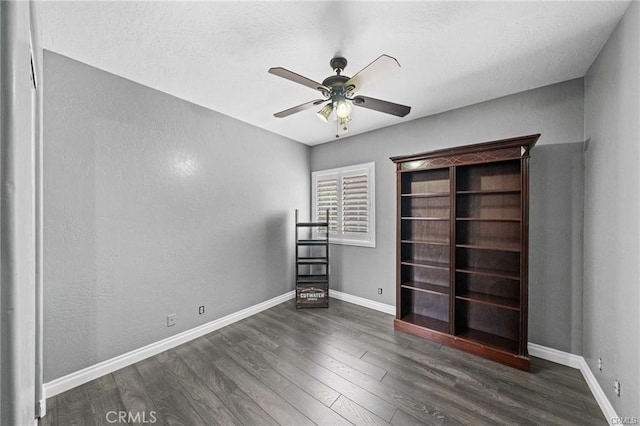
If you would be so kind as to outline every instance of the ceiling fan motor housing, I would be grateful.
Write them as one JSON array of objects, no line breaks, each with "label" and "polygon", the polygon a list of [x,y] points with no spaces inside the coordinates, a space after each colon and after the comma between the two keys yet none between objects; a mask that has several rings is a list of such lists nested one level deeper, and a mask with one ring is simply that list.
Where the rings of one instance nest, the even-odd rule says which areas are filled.
[{"label": "ceiling fan motor housing", "polygon": [[347,60],[343,57],[335,57],[330,60],[330,65],[334,71],[335,72],[339,75],[340,75],[342,71],[346,68],[347,64]]},{"label": "ceiling fan motor housing", "polygon": [[351,78],[347,76],[338,75],[334,75],[336,76],[331,76],[327,78],[323,81],[322,85],[331,89],[331,95],[342,95],[342,97],[346,97],[346,87],[343,85]]},{"label": "ceiling fan motor housing", "polygon": [[344,84],[352,78],[341,74],[347,64],[347,60],[342,57],[336,57],[330,60],[330,64],[336,74],[325,79],[322,84],[326,87],[330,88],[332,97],[336,95],[342,98],[347,98],[350,93],[354,88],[351,84],[347,88]]}]

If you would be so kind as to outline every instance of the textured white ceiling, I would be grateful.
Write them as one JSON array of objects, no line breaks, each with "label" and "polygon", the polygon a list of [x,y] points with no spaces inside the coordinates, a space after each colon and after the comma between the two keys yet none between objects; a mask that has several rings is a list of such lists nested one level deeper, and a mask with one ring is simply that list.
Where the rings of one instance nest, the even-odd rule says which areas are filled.
[{"label": "textured white ceiling", "polygon": [[311,145],[334,140],[335,125],[323,123],[315,116],[316,107],[285,118],[275,118],[272,113],[318,98],[318,92],[267,73],[268,68],[280,66],[320,82],[333,73],[328,61],[337,54],[345,56],[349,63],[343,74],[351,76],[383,53],[395,57],[402,66],[398,71],[362,90],[359,94],[412,106],[411,114],[402,118],[354,107],[348,136],[545,85],[583,76],[628,7],[628,1],[586,2],[354,2],[197,2],[130,1],[120,2],[40,2],[36,10],[44,48],[184,99],[295,140]]}]

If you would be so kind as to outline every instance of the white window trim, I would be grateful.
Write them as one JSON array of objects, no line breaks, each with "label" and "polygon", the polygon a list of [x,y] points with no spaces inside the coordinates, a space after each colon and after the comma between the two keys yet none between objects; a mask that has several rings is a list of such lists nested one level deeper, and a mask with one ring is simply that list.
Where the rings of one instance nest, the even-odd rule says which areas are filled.
[{"label": "white window trim", "polygon": [[[312,190],[312,210],[313,220],[317,221],[317,201],[316,180],[320,178],[332,175],[337,175],[340,189],[342,185],[342,176],[364,171],[368,173],[368,198],[369,202],[368,211],[369,232],[362,238],[357,238],[341,236],[334,233],[329,235],[329,243],[376,248],[375,231],[376,226],[375,219],[375,162],[360,164],[312,172],[311,180]],[[339,223],[342,219],[342,197],[340,194],[340,199],[338,203],[338,211]],[[316,237],[322,238],[324,236],[316,235]]]}]

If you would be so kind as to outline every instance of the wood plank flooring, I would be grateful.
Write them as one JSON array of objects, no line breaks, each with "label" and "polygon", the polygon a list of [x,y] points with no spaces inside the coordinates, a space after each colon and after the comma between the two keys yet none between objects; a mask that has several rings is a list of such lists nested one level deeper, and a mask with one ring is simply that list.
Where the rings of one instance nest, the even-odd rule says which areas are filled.
[{"label": "wood plank flooring", "polygon": [[532,358],[532,373],[526,373],[403,333],[394,331],[392,316],[333,299],[328,309],[296,310],[292,300],[186,344],[122,369],[47,400],[48,411],[40,426],[151,424],[164,425],[389,425],[447,425],[548,424],[603,425],[607,422],[578,370]]}]

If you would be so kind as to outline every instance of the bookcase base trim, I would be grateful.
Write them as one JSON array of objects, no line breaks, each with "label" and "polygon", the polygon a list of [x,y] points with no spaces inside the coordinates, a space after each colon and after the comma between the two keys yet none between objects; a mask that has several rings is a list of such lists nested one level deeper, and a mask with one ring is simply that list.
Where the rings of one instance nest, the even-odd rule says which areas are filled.
[{"label": "bookcase base trim", "polygon": [[484,358],[525,371],[530,371],[530,361],[528,357],[510,353],[453,335],[446,334],[435,331],[397,319],[394,319],[394,326],[395,329],[446,345]]}]

